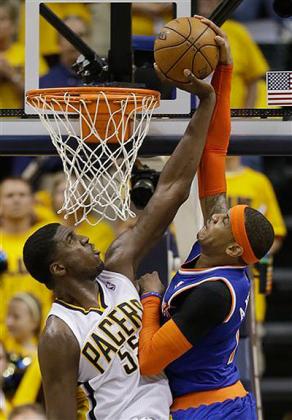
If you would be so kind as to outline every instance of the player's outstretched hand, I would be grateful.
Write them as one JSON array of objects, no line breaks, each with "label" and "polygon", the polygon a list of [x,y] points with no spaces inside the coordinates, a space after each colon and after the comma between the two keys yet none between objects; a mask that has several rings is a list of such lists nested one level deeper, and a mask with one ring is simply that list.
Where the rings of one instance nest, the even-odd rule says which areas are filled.
[{"label": "player's outstretched hand", "polygon": [[214,32],[218,35],[214,38],[220,50],[220,54],[219,63],[224,65],[228,65],[233,64],[233,61],[230,46],[227,35],[216,24],[210,20],[204,17],[199,15],[195,15],[194,17],[198,19],[203,23],[207,25],[214,30]]},{"label": "player's outstretched hand", "polygon": [[164,291],[164,287],[160,280],[158,273],[155,270],[154,272],[143,275],[138,281],[138,283],[140,287],[140,295],[150,292],[154,292],[158,293],[162,295]]},{"label": "player's outstretched hand", "polygon": [[204,98],[214,94],[214,90],[211,85],[195,77],[195,76],[190,70],[186,69],[184,70],[184,74],[188,81],[187,83],[181,83],[175,82],[165,76],[160,70],[156,63],[154,63],[154,67],[158,76],[161,81],[172,85],[183,90],[196,95],[201,99],[205,99]]}]

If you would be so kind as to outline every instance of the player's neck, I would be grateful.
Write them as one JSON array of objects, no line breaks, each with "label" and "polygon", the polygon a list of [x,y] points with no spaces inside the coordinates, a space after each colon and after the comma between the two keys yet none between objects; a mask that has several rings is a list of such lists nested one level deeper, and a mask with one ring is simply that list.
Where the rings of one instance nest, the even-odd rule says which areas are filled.
[{"label": "player's neck", "polygon": [[26,232],[31,228],[32,224],[32,219],[30,216],[20,219],[13,219],[3,218],[2,221],[1,227],[4,232],[10,234],[21,234]]},{"label": "player's neck", "polygon": [[96,281],[89,280],[80,282],[80,280],[70,279],[71,280],[58,285],[55,290],[55,295],[58,300],[61,300],[69,304],[83,308],[87,310],[93,307],[98,307],[98,299],[99,287]]},{"label": "player's neck", "polygon": [[222,258],[222,256],[210,256],[202,252],[201,253],[201,254],[197,261],[195,265],[195,268],[208,268],[224,266],[235,266],[239,265],[237,260],[233,258],[229,258],[227,257]]}]

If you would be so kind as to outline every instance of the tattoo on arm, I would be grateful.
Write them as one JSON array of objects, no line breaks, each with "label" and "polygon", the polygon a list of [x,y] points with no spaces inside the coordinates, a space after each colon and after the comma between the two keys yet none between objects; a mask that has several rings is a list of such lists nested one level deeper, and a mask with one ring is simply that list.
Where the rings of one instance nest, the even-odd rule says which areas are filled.
[{"label": "tattoo on arm", "polygon": [[226,213],[228,209],[227,206],[226,193],[222,193],[217,195],[207,197],[202,200],[201,205],[204,218],[204,221],[208,220],[213,214],[220,213]]}]

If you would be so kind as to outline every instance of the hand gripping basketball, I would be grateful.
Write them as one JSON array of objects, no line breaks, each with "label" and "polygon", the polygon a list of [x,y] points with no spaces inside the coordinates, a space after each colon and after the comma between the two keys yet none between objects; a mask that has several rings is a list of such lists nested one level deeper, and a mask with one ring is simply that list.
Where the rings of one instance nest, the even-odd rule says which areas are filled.
[{"label": "hand gripping basketball", "polygon": [[234,64],[233,63],[233,61],[230,47],[229,42],[227,36],[224,31],[218,27],[215,23],[205,17],[198,15],[193,16],[198,19],[203,23],[207,25],[217,34],[215,38],[215,40],[219,48],[219,64],[228,65]]},{"label": "hand gripping basketball", "polygon": [[196,78],[194,74],[190,70],[186,69],[184,70],[184,74],[188,82],[186,83],[174,83],[173,80],[169,79],[163,74],[155,62],[154,67],[158,76],[162,82],[171,84],[172,85],[183,90],[196,95],[201,99],[202,99],[210,95],[214,94],[214,90],[211,85]]},{"label": "hand gripping basketball", "polygon": [[172,79],[174,83],[183,83],[187,82],[183,70],[188,68],[199,79],[204,79],[215,70],[218,63],[219,55],[219,50],[218,45],[215,39],[216,33],[209,24],[203,22],[195,17],[181,17],[168,22],[161,31],[155,41],[154,48],[154,53],[155,61],[158,65],[161,71],[167,78]]}]

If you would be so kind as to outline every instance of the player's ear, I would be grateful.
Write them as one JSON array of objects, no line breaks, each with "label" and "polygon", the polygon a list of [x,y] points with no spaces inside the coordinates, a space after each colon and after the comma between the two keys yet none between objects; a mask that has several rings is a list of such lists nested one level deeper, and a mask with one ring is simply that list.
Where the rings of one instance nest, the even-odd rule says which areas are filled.
[{"label": "player's ear", "polygon": [[50,271],[52,275],[60,277],[64,276],[66,274],[66,270],[64,266],[58,262],[53,262],[50,266]]},{"label": "player's ear", "polygon": [[243,249],[240,245],[235,242],[229,244],[225,251],[228,256],[235,258],[240,257],[243,253]]}]

